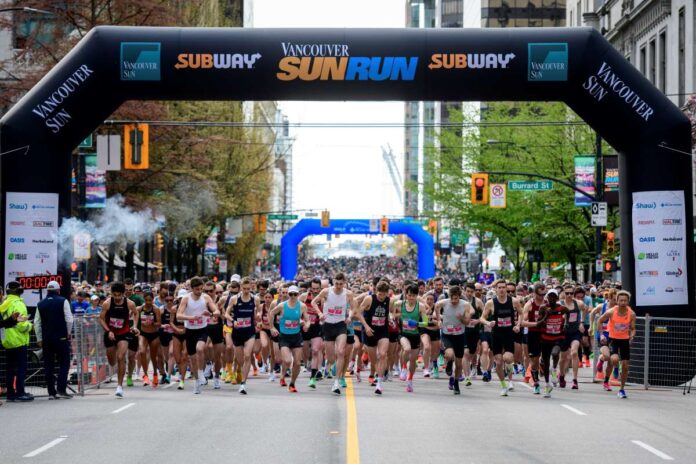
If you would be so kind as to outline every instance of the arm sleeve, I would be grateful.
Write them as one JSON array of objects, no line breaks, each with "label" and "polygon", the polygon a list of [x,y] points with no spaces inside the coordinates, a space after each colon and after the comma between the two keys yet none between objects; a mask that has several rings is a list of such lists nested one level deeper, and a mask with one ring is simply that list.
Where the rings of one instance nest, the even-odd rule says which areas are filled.
[{"label": "arm sleeve", "polygon": [[74,318],[72,313],[70,304],[67,299],[66,299],[64,303],[64,307],[63,307],[65,322],[66,322],[67,332],[69,334],[71,333],[73,324]]},{"label": "arm sleeve", "polygon": [[37,307],[34,320],[35,324],[34,327],[36,335],[37,341],[37,342],[41,342],[42,340],[42,334],[41,317],[40,312]]}]

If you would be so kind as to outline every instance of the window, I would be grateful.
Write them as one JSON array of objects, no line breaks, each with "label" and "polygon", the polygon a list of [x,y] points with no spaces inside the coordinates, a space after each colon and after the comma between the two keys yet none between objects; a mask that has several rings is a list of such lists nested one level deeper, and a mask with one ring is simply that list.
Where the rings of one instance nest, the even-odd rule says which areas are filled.
[{"label": "window", "polygon": [[649,43],[649,72],[648,77],[652,84],[657,84],[656,79],[656,43],[655,38],[652,38]]},{"label": "window", "polygon": [[[575,25],[579,27],[581,24],[582,9],[581,0],[577,0],[576,17],[576,23]],[[571,21],[571,27],[573,24],[571,19]]]},{"label": "window", "polygon": [[659,35],[659,39],[658,44],[659,52],[658,61],[659,59],[658,80],[658,87],[664,94],[666,90],[666,31],[661,31]]},{"label": "window", "polygon": [[685,73],[686,69],[685,64],[685,6],[679,9],[678,20],[678,93],[678,104],[681,108],[685,101]]},{"label": "window", "polygon": [[640,48],[639,67],[640,72],[644,75],[646,75],[646,47],[644,46]]}]

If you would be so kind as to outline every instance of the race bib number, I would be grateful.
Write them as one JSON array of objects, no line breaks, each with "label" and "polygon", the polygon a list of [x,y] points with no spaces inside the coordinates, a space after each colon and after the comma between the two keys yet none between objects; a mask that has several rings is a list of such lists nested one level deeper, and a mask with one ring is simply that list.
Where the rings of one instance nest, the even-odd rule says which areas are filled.
[{"label": "race bib number", "polygon": [[562,321],[559,319],[555,319],[547,321],[546,328],[547,333],[553,335],[557,335],[561,333],[561,329]]},{"label": "race bib number", "polygon": [[269,321],[268,322],[268,317],[265,313],[263,316],[262,314],[262,323],[265,325],[267,325]]},{"label": "race bib number", "polygon": [[448,325],[446,326],[445,327],[445,333],[450,334],[452,334],[460,332],[462,329],[463,328],[459,325]]},{"label": "race bib number", "polygon": [[629,326],[626,324],[619,323],[615,323],[614,326],[615,330],[619,332],[626,332],[629,330]]},{"label": "race bib number", "polygon": [[171,325],[167,324],[167,325],[164,330],[166,332],[164,333],[169,333],[169,334],[173,333],[173,329],[172,329]]},{"label": "race bib number", "polygon": [[498,321],[497,325],[500,327],[511,327],[512,325],[512,318],[510,317],[506,317],[504,318],[499,318]]},{"label": "race bib number", "polygon": [[409,321],[411,320],[406,319],[404,320],[402,320],[402,328],[405,329],[411,329],[413,328],[409,326]]},{"label": "race bib number", "polygon": [[372,321],[372,325],[375,326],[385,326],[386,321],[386,317],[373,317]]},{"label": "race bib number", "polygon": [[313,325],[314,324],[318,323],[319,319],[319,317],[318,316],[314,314],[310,314],[310,321]]},{"label": "race bib number", "polygon": [[196,325],[203,325],[205,322],[206,321],[204,317],[198,317],[191,322]]},{"label": "race bib number", "polygon": [[141,322],[146,325],[151,325],[153,324],[155,319],[154,315],[151,315],[141,314]]},{"label": "race bib number", "polygon": [[286,320],[284,325],[286,329],[294,329],[298,327],[299,325],[299,321],[296,321]]},{"label": "race bib number", "polygon": [[236,327],[239,328],[246,328],[251,327],[251,318],[241,318],[236,320]]},{"label": "race bib number", "polygon": [[109,322],[109,326],[114,328],[119,329],[123,328],[125,320],[124,319],[110,318]]},{"label": "race bib number", "polygon": [[339,316],[343,315],[343,308],[337,307],[333,308],[328,308],[327,310],[328,315]]},{"label": "race bib number", "polygon": [[572,323],[577,322],[578,320],[578,314],[574,312],[573,312],[569,314],[569,322]]}]

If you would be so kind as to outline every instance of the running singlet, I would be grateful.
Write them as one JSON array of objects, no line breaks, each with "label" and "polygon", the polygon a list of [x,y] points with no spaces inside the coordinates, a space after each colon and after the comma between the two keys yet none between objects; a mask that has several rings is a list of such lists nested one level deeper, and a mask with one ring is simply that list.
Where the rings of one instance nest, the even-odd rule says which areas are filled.
[{"label": "running singlet", "polygon": [[347,291],[344,289],[341,294],[336,294],[331,286],[328,290],[328,294],[322,309],[325,317],[325,323],[334,324],[342,322],[345,322],[347,311],[346,313],[347,301]]},{"label": "running singlet", "polygon": [[129,333],[130,329],[130,325],[129,312],[126,299],[125,298],[121,304],[116,304],[113,298],[111,300],[111,305],[108,312],[107,323],[110,330],[115,335],[123,335]]},{"label": "running singlet", "polygon": [[138,327],[140,331],[143,325],[152,330],[154,324],[156,320],[156,314],[155,316],[154,306],[150,311],[146,311],[144,306],[140,313],[140,317]]},{"label": "running singlet", "polygon": [[388,319],[388,311],[390,300],[387,296],[383,301],[379,301],[376,295],[372,295],[371,300],[371,304],[368,310],[365,311],[364,316],[366,323],[375,330],[380,330],[385,328],[389,322]]},{"label": "running singlet", "polygon": [[160,307],[161,315],[161,327],[169,326],[166,328],[160,328],[161,332],[168,333],[173,333],[173,330],[171,328],[171,314],[165,305]]},{"label": "running singlet", "polygon": [[[305,300],[305,304],[309,313],[310,317],[310,322],[311,326],[319,325],[320,321],[318,312],[314,312],[309,306],[312,302],[314,298],[310,291]],[[316,303],[313,305],[317,307],[318,311],[322,310],[322,305]]]},{"label": "running singlet", "polygon": [[[600,340],[601,336],[609,337],[608,326],[609,322],[607,321],[603,321],[602,324],[601,329],[601,333],[597,332],[597,337],[596,335],[597,340]],[[604,301],[602,307],[601,313],[600,316],[605,314],[607,310],[607,301]]]},{"label": "running singlet", "polygon": [[[402,326],[401,330],[403,334],[418,335],[418,323],[420,318],[419,303],[417,300],[412,311],[408,311],[406,301],[403,301],[401,308],[401,316]],[[409,326],[409,321],[414,321],[410,323],[412,327]]]},{"label": "running singlet", "polygon": [[557,305],[551,309],[547,309],[548,313],[545,320],[545,329],[541,336],[542,340],[551,341],[563,340],[565,338],[563,325],[564,323],[564,315],[568,309],[561,305]]},{"label": "running singlet", "polygon": [[480,331],[481,325],[479,321],[478,321],[480,317],[482,312],[481,312],[476,304],[476,297],[472,297],[470,304],[471,304],[473,309],[474,309],[474,313],[471,319],[467,324],[466,328],[469,333],[473,331]]},{"label": "running singlet", "polygon": [[608,327],[609,337],[612,339],[628,340],[630,336],[629,332],[631,324],[631,317],[632,309],[629,307],[624,315],[620,315],[618,311],[618,306],[614,306],[612,315],[609,319]]},{"label": "running singlet", "polygon": [[493,300],[494,311],[493,309],[493,319],[496,323],[493,328],[493,332],[496,333],[511,332],[514,324],[514,313],[516,312],[511,298],[507,298],[505,303],[500,303],[496,296]]},{"label": "running singlet", "polygon": [[579,330],[581,319],[581,310],[580,310],[576,300],[574,300],[572,309],[568,308],[567,317],[567,323],[565,333],[571,335],[576,334]]},{"label": "running singlet", "polygon": [[[538,322],[538,317],[540,305],[537,305],[533,299],[530,305],[530,309],[528,313],[528,322],[533,323]],[[528,327],[529,332],[541,332],[543,328],[539,327]]]},{"label": "running singlet", "polygon": [[440,300],[444,303],[442,313],[442,334],[447,335],[460,335],[464,333],[464,326],[458,316],[463,316],[465,312],[465,308],[464,301],[460,299],[457,305],[453,305],[450,299]]},{"label": "running singlet", "polygon": [[185,320],[184,324],[187,329],[201,329],[207,327],[207,317],[202,315],[207,306],[203,294],[196,300],[193,299],[193,295],[189,293],[187,306],[184,312],[185,316],[195,316],[195,319],[189,320]]},{"label": "running singlet", "polygon": [[283,303],[283,309],[282,316],[280,320],[280,333],[287,335],[293,335],[300,332],[301,303],[298,301],[294,307],[290,307],[287,301]]},{"label": "running singlet", "polygon": [[233,307],[233,311],[234,331],[247,332],[255,333],[255,325],[254,321],[255,317],[254,313],[255,311],[255,300],[253,296],[249,295],[249,300],[245,302],[241,293],[238,294],[236,303]]}]

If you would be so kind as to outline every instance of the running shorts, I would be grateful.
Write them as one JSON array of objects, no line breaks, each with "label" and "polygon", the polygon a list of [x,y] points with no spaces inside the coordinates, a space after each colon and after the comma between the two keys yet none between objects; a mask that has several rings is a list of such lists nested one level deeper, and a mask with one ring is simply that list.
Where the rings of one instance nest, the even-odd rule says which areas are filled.
[{"label": "running shorts", "polygon": [[441,338],[442,344],[445,349],[452,349],[456,358],[463,358],[466,344],[465,334],[456,335],[452,335],[442,334]]},{"label": "running shorts", "polygon": [[127,333],[119,335],[115,335],[115,341],[110,340],[108,336],[108,332],[104,332],[104,346],[107,348],[115,347],[120,341],[127,341],[130,346],[131,340],[136,338],[130,333]]},{"label": "running shorts", "polygon": [[173,335],[173,334],[166,332],[160,332],[159,334],[160,342],[161,346],[166,347],[168,347],[172,339]]},{"label": "running shorts", "polygon": [[214,345],[220,344],[224,342],[223,325],[220,321],[216,324],[212,325],[210,324],[207,326],[208,336],[213,344]]},{"label": "running shorts", "polygon": [[412,349],[415,350],[419,349],[420,343],[420,336],[417,334],[412,334],[402,333],[400,337],[408,340]]},{"label": "running shorts", "polygon": [[254,330],[233,330],[232,335],[232,342],[235,347],[240,347],[244,345],[249,339],[254,339],[256,334]]},{"label": "running shorts", "polygon": [[186,339],[186,334],[184,333],[182,334],[173,334],[174,337],[178,339],[180,343],[185,343]]},{"label": "running shorts", "polygon": [[365,331],[363,338],[363,342],[366,346],[371,347],[376,347],[380,339],[389,339],[391,343],[390,333],[385,329],[383,330],[374,330],[372,337],[367,336]]},{"label": "running shorts", "polygon": [[343,335],[347,335],[347,327],[345,321],[342,321],[337,323],[324,323],[322,331],[324,341],[332,342],[336,340],[338,336]]},{"label": "running shorts", "polygon": [[466,347],[471,355],[476,353],[477,348],[480,337],[480,333],[479,329],[473,328],[475,329],[465,329],[465,335]]},{"label": "running shorts", "polygon": [[609,344],[611,355],[618,355],[621,361],[630,361],[630,343],[628,339],[609,339]]},{"label": "running shorts", "polygon": [[186,346],[187,352],[189,356],[196,354],[196,347],[198,342],[202,342],[207,343],[208,335],[207,331],[207,327],[197,329],[187,329],[185,334],[186,338]]},{"label": "running shorts", "polygon": [[353,345],[355,342],[355,335],[347,335],[347,339],[346,341],[347,345]]},{"label": "running shorts", "polygon": [[302,331],[303,338],[305,341],[309,341],[314,338],[321,337],[321,325],[317,324],[312,324],[306,332]]},{"label": "running shorts", "polygon": [[156,339],[159,338],[159,332],[155,332],[149,333],[141,331],[139,335],[143,337],[147,340],[148,344],[152,342]]},{"label": "running shorts", "polygon": [[514,345],[515,341],[514,332],[511,330],[505,330],[503,331],[499,331],[493,332],[491,349],[492,349],[494,355],[503,354],[506,352],[514,353]]},{"label": "running shorts", "polygon": [[490,349],[492,346],[492,332],[488,332],[482,331],[479,335],[479,339],[482,343],[484,342],[488,343]]},{"label": "running shorts", "polygon": [[285,334],[281,333],[279,336],[279,345],[282,349],[282,347],[286,347],[291,349],[302,348],[304,342],[302,336],[303,335],[299,332],[295,334]]},{"label": "running shorts", "polygon": [[519,333],[514,333],[514,343],[523,344],[527,344],[527,340],[524,333],[523,334],[523,329],[521,328]]},{"label": "running shorts", "polygon": [[528,356],[533,357],[539,357],[541,354],[541,332],[535,331],[530,331],[527,335]]},{"label": "running shorts", "polygon": [[560,343],[561,351],[566,351],[570,348],[573,341],[576,340],[581,343],[582,337],[582,333],[578,331],[577,331],[573,333],[566,333],[565,339]]},{"label": "running shorts", "polygon": [[128,347],[129,351],[137,352],[139,348],[139,338],[132,334],[128,334],[131,336],[129,337],[128,338]]},{"label": "running shorts", "polygon": [[439,341],[441,338],[439,329],[435,329],[419,328],[419,334],[421,335],[425,334],[429,336],[431,341],[432,342]]}]

